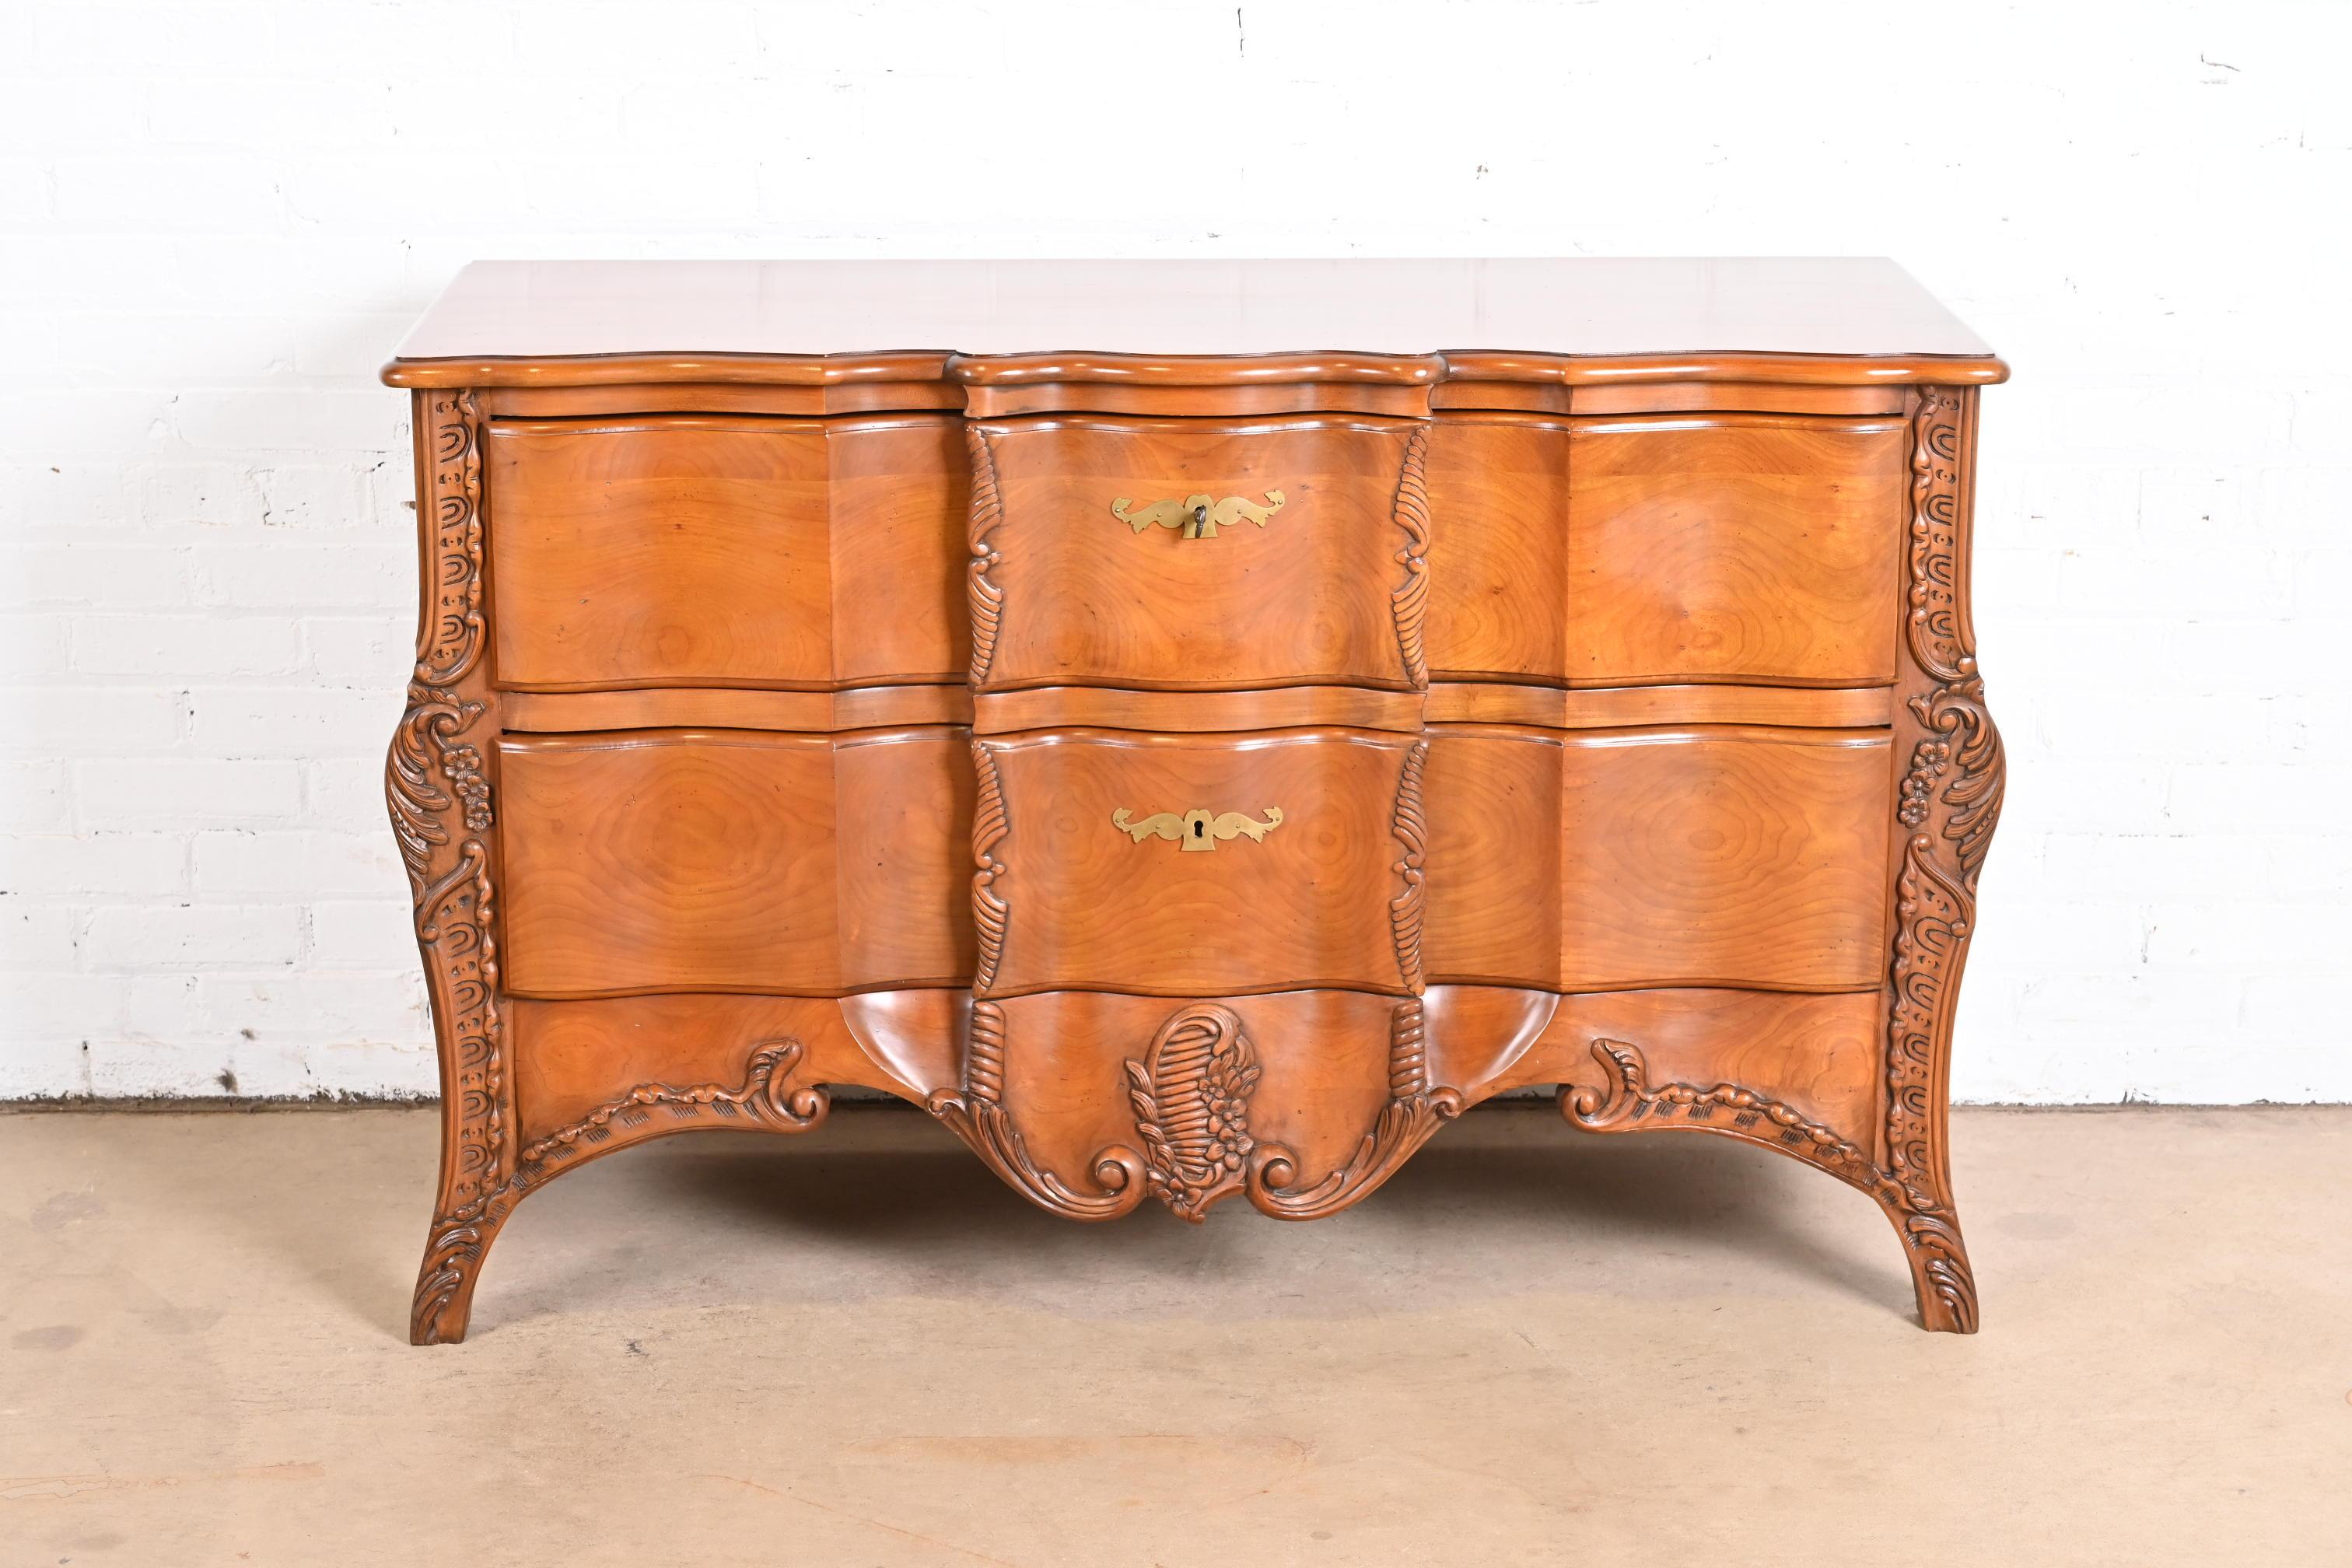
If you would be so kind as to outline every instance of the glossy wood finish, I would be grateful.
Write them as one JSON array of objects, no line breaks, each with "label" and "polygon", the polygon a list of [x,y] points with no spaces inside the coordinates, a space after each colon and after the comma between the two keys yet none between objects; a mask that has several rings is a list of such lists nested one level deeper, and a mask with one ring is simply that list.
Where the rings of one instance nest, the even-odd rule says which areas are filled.
[{"label": "glossy wood finish", "polygon": [[936,417],[820,421],[670,416],[620,420],[492,422],[488,430],[488,481],[495,501],[496,676],[505,687],[554,690],[629,687],[762,684],[807,688],[958,679],[968,655],[961,603],[964,496],[959,423]]},{"label": "glossy wood finish", "polygon": [[1880,258],[1547,258],[1175,261],[481,261],[466,268],[400,348],[391,372],[400,385],[499,385],[500,376],[645,382],[726,378],[819,384],[848,373],[875,379],[908,375],[877,342],[1024,361],[1076,351],[1091,360],[1212,356],[1327,360],[1333,353],[1411,357],[1472,350],[1466,368],[1492,380],[1580,374],[1688,380],[1691,367],[1765,360],[1811,382],[1905,379],[1967,385],[1998,365],[1986,344],[1893,263]]},{"label": "glossy wood finish", "polygon": [[1159,731],[1244,731],[1335,725],[1418,732],[1423,721],[1424,703],[1422,693],[1326,686],[1310,686],[1229,692],[1159,691],[1076,687],[1052,687],[978,694],[972,704],[974,730],[980,733],[1004,733],[1060,723]]},{"label": "glossy wood finish", "polygon": [[416,667],[386,774],[442,1050],[446,1154],[412,1324],[419,1342],[461,1337],[483,1254],[518,1202],[562,1170],[644,1139],[706,1126],[809,1131],[842,1083],[915,1100],[1003,1181],[1055,1215],[1100,1221],[1155,1201],[1186,1220],[1236,1196],[1276,1218],[1318,1217],[1364,1198],[1469,1104],[1546,1083],[1580,1131],[1706,1131],[1798,1158],[1867,1194],[1894,1222],[1929,1328],[1972,1330],[1976,1296],[1951,1194],[1943,1110],[1954,1008],[2004,769],[1978,673],[1966,598],[1977,386],[2006,374],[1979,344],[1883,263],[1433,263],[632,265],[472,269],[387,377],[415,394],[424,595]]},{"label": "glossy wood finish", "polygon": [[[1418,785],[1407,773],[1418,740],[1378,731],[1314,730],[1209,736],[1150,735],[1118,731],[1054,730],[981,742],[982,805],[993,786],[1004,823],[1001,837],[975,839],[982,863],[1004,867],[987,890],[1009,909],[999,962],[983,959],[980,994],[998,998],[1060,985],[1184,997],[1299,987],[1353,987],[1406,994],[1419,980],[1400,952],[1391,903],[1411,890],[1395,868],[1413,847],[1398,837],[1399,799]],[[1198,810],[1280,820],[1258,840],[1238,836],[1202,853],[1157,836],[1138,840],[1113,823],[1119,810],[1134,820]]]},{"label": "glossy wood finish", "polygon": [[557,997],[688,990],[822,995],[887,986],[968,984],[972,965],[971,928],[962,893],[971,803],[965,731],[941,728],[828,737],[740,731],[648,731],[568,736],[510,736],[500,744],[509,873],[507,988],[518,996]]},{"label": "glossy wood finish", "polygon": [[[1433,574],[1428,625],[1429,662],[1437,676],[1596,686],[1706,681],[1852,687],[1893,681],[1895,629],[1885,610],[1895,591],[1907,468],[1904,421],[1724,414],[1659,419],[1568,419],[1514,414],[1447,415],[1432,426],[1428,480],[1433,550],[1448,569]],[[1550,590],[1539,595],[1519,587],[1530,577]]]},{"label": "glossy wood finish", "polygon": [[[1329,683],[1410,689],[1416,679],[1401,640],[1395,596],[1410,574],[1395,557],[1411,540],[1397,504],[1416,426],[1404,423],[1321,417],[1258,422],[1049,420],[975,425],[975,459],[984,476],[971,533],[997,624],[975,647],[974,679],[980,690],[1097,683],[1170,691]],[[1212,539],[1150,524],[1137,529],[1113,511],[1122,497],[1138,508],[1199,496],[1281,503],[1261,521],[1227,524]]]},{"label": "glossy wood finish", "polygon": [[1769,684],[1866,685],[1894,679],[1894,634],[1885,609],[1895,594],[1907,466],[1906,426],[1899,419],[1853,420],[1717,415],[1582,422],[1572,431],[1566,573],[1568,678],[1572,684],[1612,685],[1674,680],[1748,680]]},{"label": "glossy wood finish", "polygon": [[1883,959],[1888,732],[1729,726],[1557,731],[1512,727],[1441,726],[1431,730],[1427,789],[1429,900],[1427,963],[1433,981],[1586,991],[1680,985],[1744,985],[1774,990],[1854,990],[1874,986]]},{"label": "glossy wood finish", "polygon": [[823,691],[663,688],[555,694],[516,692],[506,695],[501,706],[509,731],[557,732],[593,730],[658,728],[707,728],[827,731],[934,724],[970,725],[973,721],[974,699],[963,686],[911,685]]},{"label": "glossy wood finish", "polygon": [[1886,689],[1821,689],[1721,685],[1669,685],[1612,689],[1567,689],[1490,681],[1432,684],[1423,709],[1427,722],[1512,724],[1559,729],[1620,728],[1659,723],[1788,725],[1818,728],[1880,727],[1889,722],[1895,708],[1894,695]]}]

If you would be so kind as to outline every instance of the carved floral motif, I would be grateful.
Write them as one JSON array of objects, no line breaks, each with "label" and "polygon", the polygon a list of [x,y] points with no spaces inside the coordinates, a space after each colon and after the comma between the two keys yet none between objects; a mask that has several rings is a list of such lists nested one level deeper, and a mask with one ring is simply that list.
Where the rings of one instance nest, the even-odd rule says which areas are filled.
[{"label": "carved floral motif", "polygon": [[1262,1072],[1239,1016],[1224,1006],[1204,1003],[1180,1010],[1161,1024],[1143,1058],[1125,1062],[1128,1090],[1146,1156],[1145,1176],[1150,1190],[1181,1217],[1198,1223],[1216,1198],[1243,1186],[1244,1172],[1256,1147],[1247,1126],[1247,1103]]}]

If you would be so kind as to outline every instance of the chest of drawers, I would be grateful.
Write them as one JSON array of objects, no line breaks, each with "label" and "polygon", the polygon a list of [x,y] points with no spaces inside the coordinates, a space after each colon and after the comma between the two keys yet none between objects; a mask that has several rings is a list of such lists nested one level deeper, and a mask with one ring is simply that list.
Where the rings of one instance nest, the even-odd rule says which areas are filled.
[{"label": "chest of drawers", "polygon": [[1279,1218],[1328,1215],[1368,1195],[1470,1104],[1541,1084],[1583,1131],[1705,1131],[1786,1152],[1868,1193],[1896,1226],[1927,1328],[1972,1331],[1977,1309],[1945,1156],[1946,1060],[2003,763],[1977,670],[1966,592],[1976,399],[2004,366],[1891,264],[1863,261],[480,264],[465,271],[384,373],[414,398],[424,591],[417,658],[386,780],[433,1004],[444,1087],[445,1156],[412,1324],[418,1342],[462,1338],[483,1253],[522,1196],[582,1161],[675,1131],[815,1128],[836,1085],[883,1090],[922,1106],[1029,1200],[1071,1218],[1107,1219],[1157,1203],[1191,1220],[1232,1196]]}]

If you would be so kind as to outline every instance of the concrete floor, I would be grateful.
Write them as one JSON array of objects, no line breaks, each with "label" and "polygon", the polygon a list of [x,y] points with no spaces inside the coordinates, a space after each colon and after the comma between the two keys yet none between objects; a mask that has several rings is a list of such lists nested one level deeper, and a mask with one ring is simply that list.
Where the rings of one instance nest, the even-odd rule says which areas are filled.
[{"label": "concrete floor", "polygon": [[526,1204],[491,1257],[467,1346],[412,1351],[404,1335],[434,1155],[435,1117],[424,1111],[0,1115],[0,1564],[483,1563],[1142,1564],[1967,1563],[2352,1563],[2352,1110],[1959,1114],[1957,1176],[1984,1302],[1975,1339],[1918,1331],[1895,1236],[1867,1199],[1798,1164],[1702,1137],[1580,1138],[1544,1109],[1475,1112],[1368,1204],[1329,1222],[1284,1226],[1232,1204],[1198,1231],[1151,1209],[1112,1227],[1078,1227],[1028,1209],[917,1113],[846,1107],[806,1140],[710,1133],[667,1141],[570,1173]]}]

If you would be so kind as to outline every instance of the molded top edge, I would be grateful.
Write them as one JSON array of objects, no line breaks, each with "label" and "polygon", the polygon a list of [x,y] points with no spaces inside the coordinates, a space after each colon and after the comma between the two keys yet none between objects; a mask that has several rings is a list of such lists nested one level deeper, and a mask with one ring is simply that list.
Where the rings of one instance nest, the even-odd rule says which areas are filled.
[{"label": "molded top edge", "polygon": [[395,385],[562,384],[581,380],[735,381],[828,385],[853,379],[984,382],[1062,378],[1056,371],[1183,385],[1343,376],[1409,383],[1472,378],[1586,380],[1601,369],[1563,361],[1622,361],[1622,374],[1666,379],[1661,359],[1681,363],[1684,379],[1721,378],[1729,361],[1769,381],[1779,359],[1925,362],[1914,372],[1855,363],[1852,378],[1991,382],[2007,374],[1988,346],[1897,266],[1884,258],[1535,258],[1486,260],[480,261],[465,268],[405,341],[383,377]]}]

